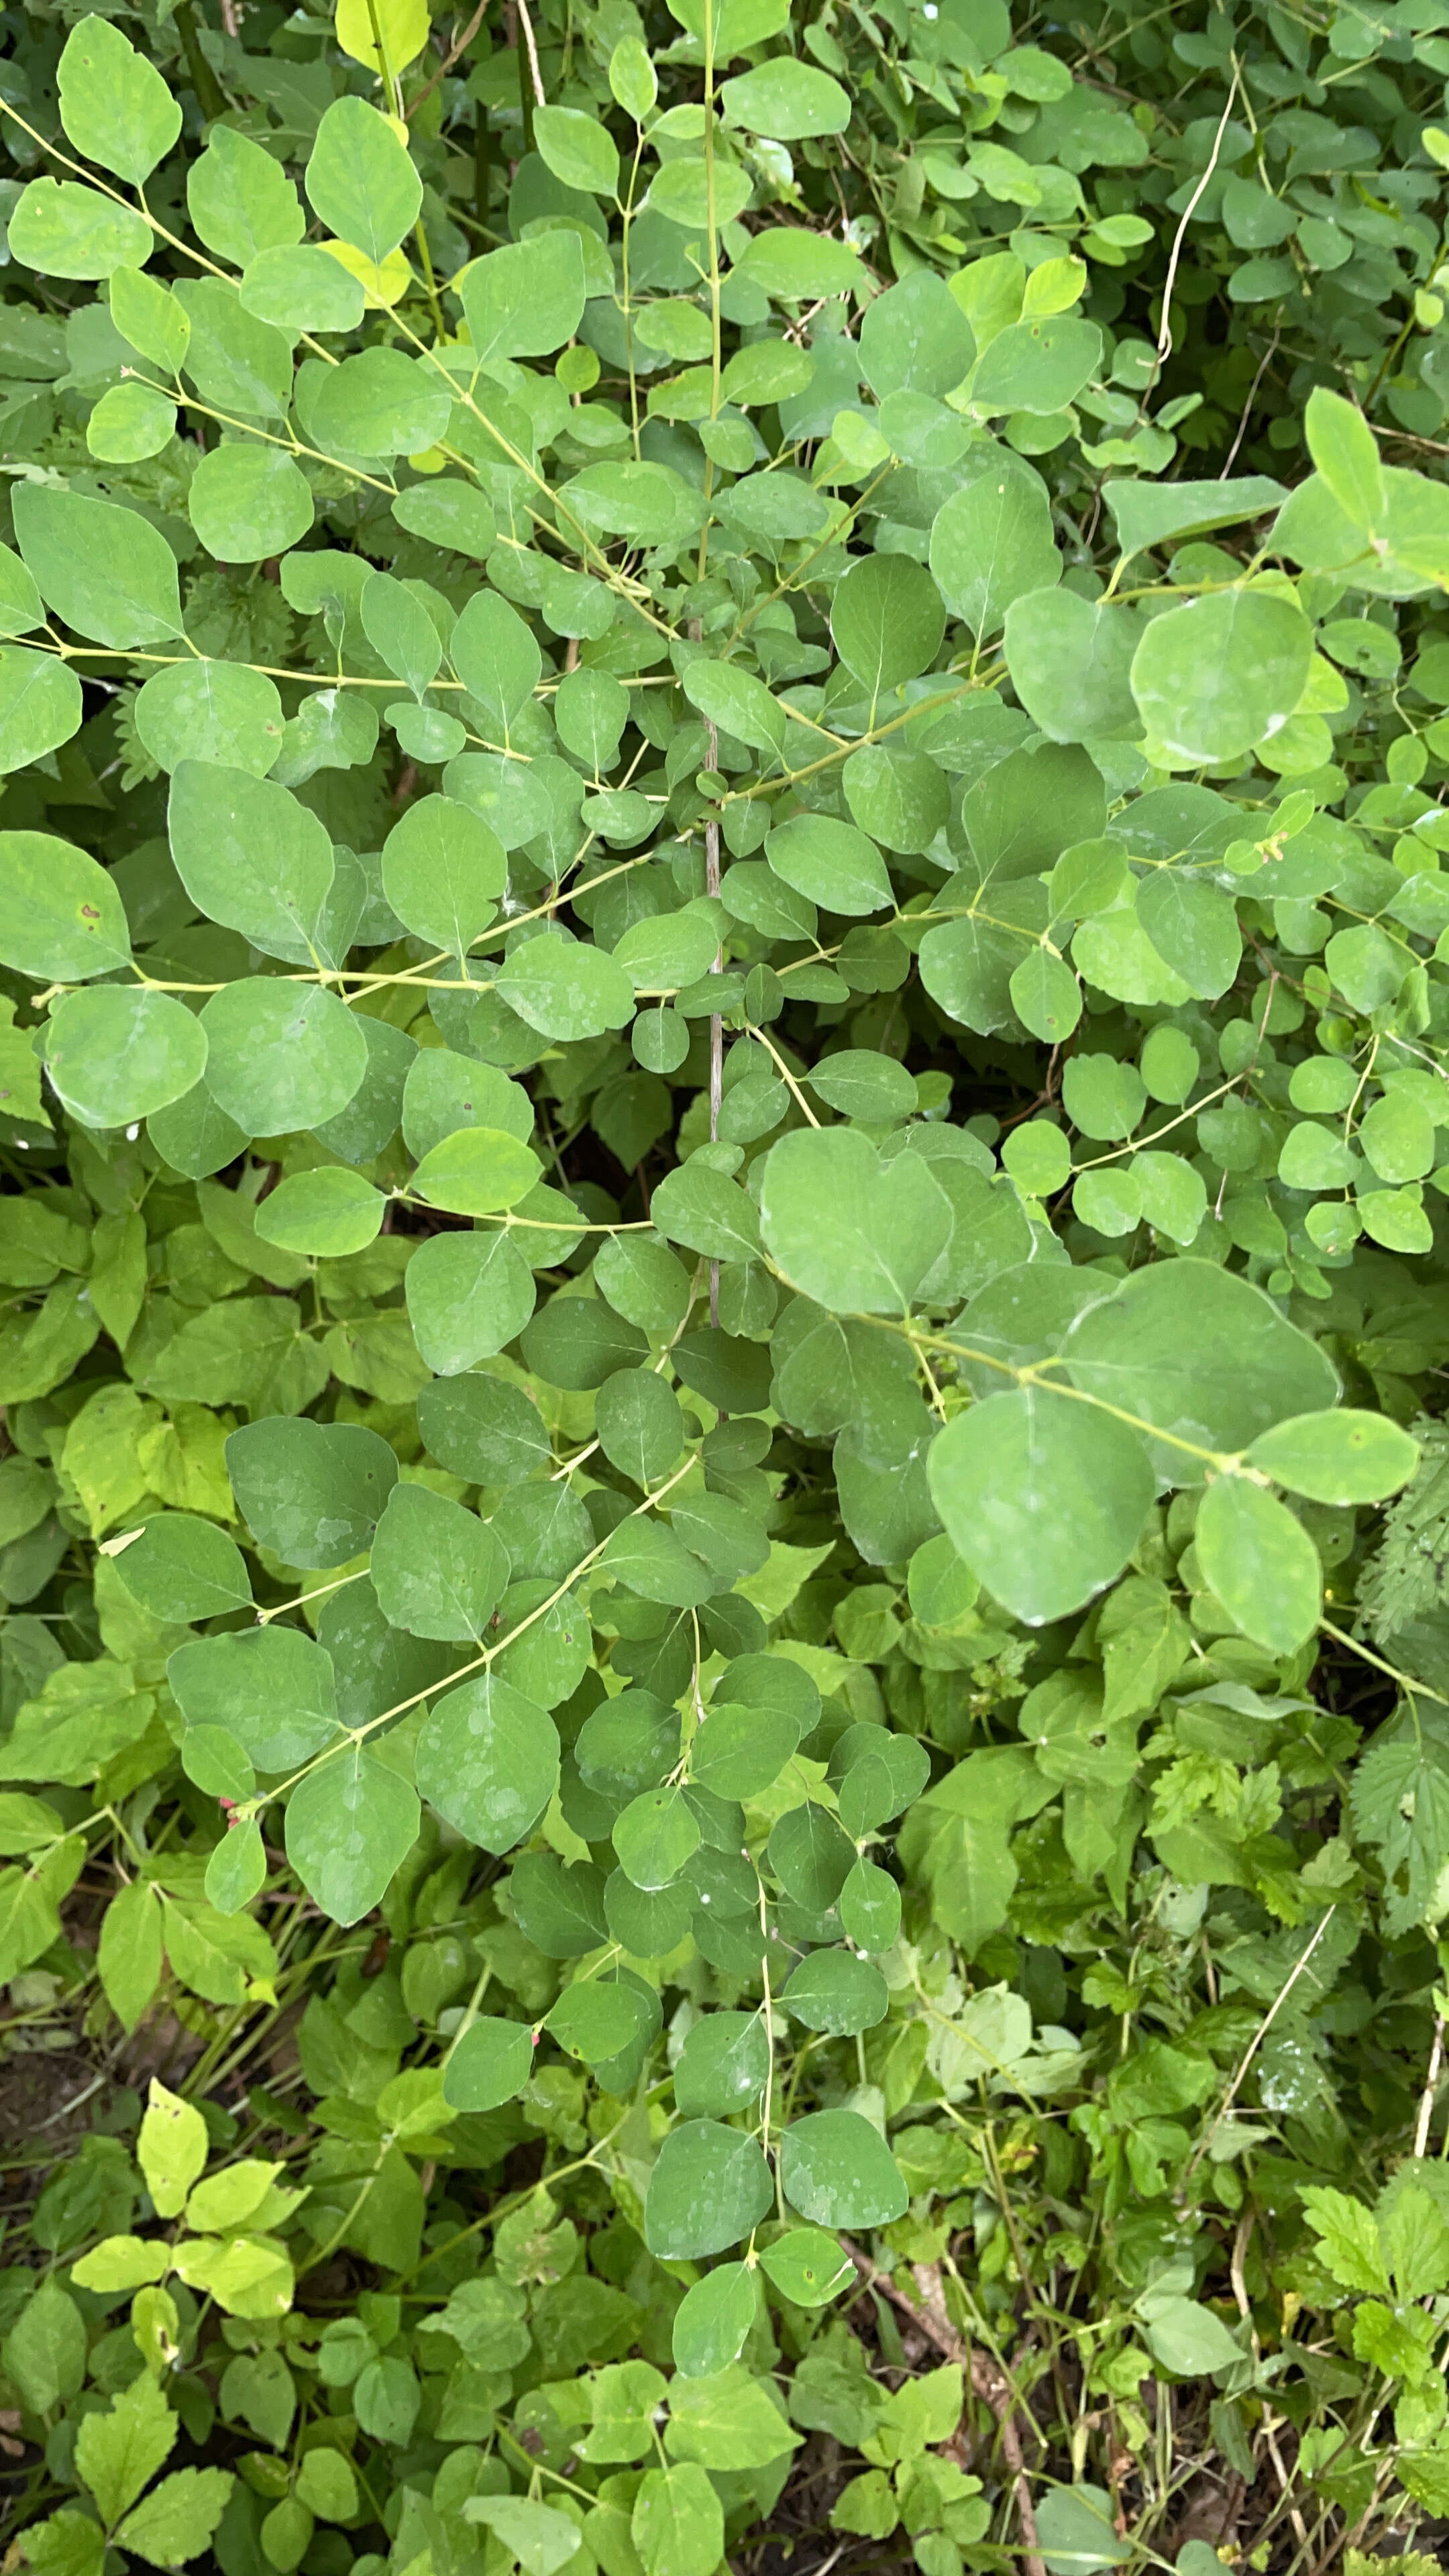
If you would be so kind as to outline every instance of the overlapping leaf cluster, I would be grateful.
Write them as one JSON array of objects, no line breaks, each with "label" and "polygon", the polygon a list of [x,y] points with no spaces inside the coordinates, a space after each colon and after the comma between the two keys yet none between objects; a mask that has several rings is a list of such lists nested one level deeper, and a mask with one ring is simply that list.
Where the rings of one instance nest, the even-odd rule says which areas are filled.
[{"label": "overlapping leaf cluster", "polygon": [[1449,1905],[1449,1659],[1442,1429],[1449,825],[1449,503],[1437,469],[1444,45],[1422,12],[1013,27],[1001,0],[791,17],[783,0],[614,1],[456,27],[410,0],[342,0],[336,19],[183,4],[157,17],[8,18],[0,693],[0,1403],[0,1947],[20,2065],[76,2025],[97,2063],[95,2125],[34,2205],[30,2258],[0,2274],[0,2394],[19,2439],[21,2556],[44,2576],[98,2576],[107,2549],[239,2575],[712,2574],[774,2514],[943,2576],[1025,2557],[1056,2576],[1251,2533],[1256,2564],[1308,2569],[1449,2499],[1438,1928]]}]

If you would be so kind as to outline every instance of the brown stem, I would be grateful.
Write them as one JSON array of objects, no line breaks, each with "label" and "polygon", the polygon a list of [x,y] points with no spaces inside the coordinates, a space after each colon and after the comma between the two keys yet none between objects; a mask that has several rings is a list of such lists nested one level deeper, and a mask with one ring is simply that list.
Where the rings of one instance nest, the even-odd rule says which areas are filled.
[{"label": "brown stem", "polygon": [[847,2237],[841,2237],[842,2247],[868,2286],[888,2298],[947,2359],[960,2363],[976,2396],[988,2406],[996,2421],[1001,2450],[1011,2481],[1022,2539],[1025,2576],[1045,2576],[1010,2386],[985,2353],[967,2343],[952,2326],[937,2295],[914,2300]]},{"label": "brown stem", "polygon": [[478,33],[487,10],[488,0],[479,0],[479,4],[466,28],[426,84],[403,109],[404,116],[409,121],[447,75]]}]

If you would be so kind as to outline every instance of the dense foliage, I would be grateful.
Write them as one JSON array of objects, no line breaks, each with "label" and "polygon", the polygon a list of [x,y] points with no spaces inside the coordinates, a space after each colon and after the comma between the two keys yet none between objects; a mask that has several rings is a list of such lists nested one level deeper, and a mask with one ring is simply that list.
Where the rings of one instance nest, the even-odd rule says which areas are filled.
[{"label": "dense foliage", "polygon": [[993,0],[523,0],[430,18],[424,1],[149,0],[101,15],[4,11],[0,621],[0,1978],[5,2171],[0,2414],[15,2566],[57,2576],[215,2561],[226,2576],[700,2576],[763,2560],[1080,2576],[1130,2561],[1306,2575],[1427,2540],[1447,2515],[1449,1848],[1449,873],[1449,503],[1447,12],[1427,2],[1082,8],[1069,26]]}]

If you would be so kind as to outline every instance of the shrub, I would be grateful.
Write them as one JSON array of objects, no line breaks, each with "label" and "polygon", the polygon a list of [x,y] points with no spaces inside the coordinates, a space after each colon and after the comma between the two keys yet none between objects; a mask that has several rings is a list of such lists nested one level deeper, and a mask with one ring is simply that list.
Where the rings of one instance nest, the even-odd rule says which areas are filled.
[{"label": "shrub", "polygon": [[506,27],[380,0],[326,14],[189,0],[115,17],[10,14],[1,656],[0,1349],[0,1947],[18,2147],[0,2379],[21,2562],[48,2576],[215,2558],[226,2576],[713,2575],[725,2552],[1082,2576],[1143,2553],[1210,2576],[1216,2545],[1302,2576],[1449,2510],[1443,2359],[1449,2196],[1438,2148],[1449,1889],[1449,1506],[1444,1481],[1449,962],[1449,505],[1435,461],[1449,386],[1440,279],[1446,44],[1410,14],[1089,10],[1069,31],[982,0],[795,13],[781,0],[510,0]]}]

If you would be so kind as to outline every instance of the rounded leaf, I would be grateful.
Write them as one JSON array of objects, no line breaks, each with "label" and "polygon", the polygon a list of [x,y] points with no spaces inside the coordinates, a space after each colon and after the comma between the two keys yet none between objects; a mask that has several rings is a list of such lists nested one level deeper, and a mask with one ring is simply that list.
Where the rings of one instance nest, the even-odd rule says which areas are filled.
[{"label": "rounded leaf", "polygon": [[138,987],[105,986],[66,995],[55,1005],[47,1031],[46,1064],[48,1076],[66,1109],[84,1125],[103,1129],[128,1126],[184,1096],[200,1079],[208,1061],[207,1038],[200,1021],[172,996]]},{"label": "rounded leaf", "polygon": [[774,2198],[770,2169],[756,2140],[711,2118],[684,2122],[667,2136],[651,2173],[645,2205],[645,2234],[649,2252],[661,2261],[695,2260],[723,2251],[744,2239],[765,2215]]},{"label": "rounded leaf", "polygon": [[860,2114],[846,2109],[810,2114],[787,2127],[781,2143],[781,2174],[785,2196],[801,2216],[823,2227],[853,2229],[884,2226],[903,2215],[908,2203],[906,2184],[880,2132]]}]

